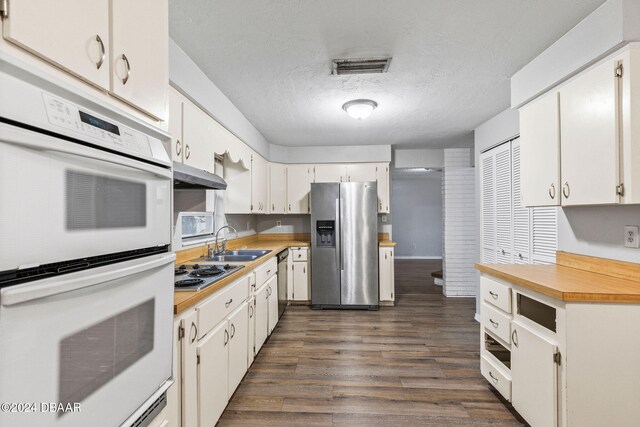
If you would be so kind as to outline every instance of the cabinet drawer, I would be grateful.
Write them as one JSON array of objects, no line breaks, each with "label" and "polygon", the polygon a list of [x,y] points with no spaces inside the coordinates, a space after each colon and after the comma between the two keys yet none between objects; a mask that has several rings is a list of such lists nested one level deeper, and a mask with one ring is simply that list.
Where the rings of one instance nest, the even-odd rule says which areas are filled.
[{"label": "cabinet drawer", "polygon": [[248,275],[229,285],[218,292],[197,307],[198,321],[198,340],[204,336],[219,323],[231,314],[244,301],[249,297],[249,280]]},{"label": "cabinet drawer", "polygon": [[308,249],[304,248],[293,248],[292,247],[290,256],[291,256],[293,261],[307,261],[308,259]]},{"label": "cabinet drawer", "polygon": [[267,262],[260,266],[255,269],[255,282],[257,288],[261,287],[268,279],[277,273],[277,261],[276,257],[273,257],[267,261]]},{"label": "cabinet drawer", "polygon": [[481,276],[481,292],[483,300],[495,306],[508,313],[512,313],[512,305],[511,288],[495,281],[485,276]]},{"label": "cabinet drawer", "polygon": [[494,308],[485,302],[483,301],[481,309],[481,322],[486,331],[488,331],[509,344],[511,343],[510,337],[511,331],[511,320],[509,316]]},{"label": "cabinet drawer", "polygon": [[483,355],[481,358],[481,373],[487,380],[492,385],[498,390],[503,397],[509,401],[511,401],[511,378],[506,375],[502,370],[497,368],[493,361],[490,360],[487,356]]}]

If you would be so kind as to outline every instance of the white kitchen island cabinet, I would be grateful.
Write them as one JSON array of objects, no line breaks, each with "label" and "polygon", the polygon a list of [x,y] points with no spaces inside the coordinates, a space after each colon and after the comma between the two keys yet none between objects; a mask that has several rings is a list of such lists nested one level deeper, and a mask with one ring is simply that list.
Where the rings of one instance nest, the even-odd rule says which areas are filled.
[{"label": "white kitchen island cabinet", "polygon": [[605,425],[635,426],[640,418],[640,347],[640,340],[634,338],[640,335],[640,283],[579,269],[575,260],[581,256],[559,254],[559,265],[532,266],[502,265],[480,265],[481,274],[481,373],[513,406],[532,427],[597,427]]}]

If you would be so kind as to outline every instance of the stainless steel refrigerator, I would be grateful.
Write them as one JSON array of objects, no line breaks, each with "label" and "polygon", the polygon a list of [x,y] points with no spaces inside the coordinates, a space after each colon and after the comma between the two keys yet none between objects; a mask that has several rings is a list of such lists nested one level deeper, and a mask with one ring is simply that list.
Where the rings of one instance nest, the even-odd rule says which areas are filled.
[{"label": "stainless steel refrigerator", "polygon": [[313,308],[348,308],[377,309],[379,300],[377,215],[377,182],[347,182],[343,183],[311,183],[311,236],[312,280],[311,285]]}]

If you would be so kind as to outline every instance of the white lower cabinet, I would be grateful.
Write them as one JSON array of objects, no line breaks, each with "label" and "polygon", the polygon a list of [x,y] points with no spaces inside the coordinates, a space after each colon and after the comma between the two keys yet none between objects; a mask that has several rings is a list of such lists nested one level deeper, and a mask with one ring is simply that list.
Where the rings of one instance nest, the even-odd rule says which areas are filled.
[{"label": "white lower cabinet", "polygon": [[379,298],[380,302],[393,303],[395,298],[394,261],[394,247],[381,247],[379,250]]},{"label": "white lower cabinet", "polygon": [[269,295],[268,284],[266,283],[256,290],[255,319],[255,355],[259,352],[267,338],[269,333],[269,325],[268,321],[269,313]]},{"label": "white lower cabinet", "polygon": [[245,301],[232,315],[228,320],[229,336],[229,351],[228,398],[230,399],[240,383],[248,368],[248,362],[249,320],[249,302]]},{"label": "white lower cabinet", "polygon": [[268,296],[268,335],[271,335],[277,324],[278,320],[278,290],[277,275],[273,275],[267,282]]},{"label": "white lower cabinet", "polygon": [[288,259],[288,267],[289,271],[288,282],[288,300],[303,302],[310,300],[310,252],[308,247],[295,247],[290,249],[290,255]]},{"label": "white lower cabinet", "polygon": [[516,319],[512,323],[511,369],[512,383],[512,403],[514,407],[532,426],[544,426],[555,427],[557,423],[558,387],[557,377],[558,367],[554,357],[557,353],[557,345],[541,334]]},{"label": "white lower cabinet", "polygon": [[249,322],[248,327],[248,336],[247,367],[251,366],[255,358],[256,350],[256,341],[255,337],[256,329],[256,297],[252,296],[248,303]]},{"label": "white lower cabinet", "polygon": [[198,427],[213,427],[226,407],[228,399],[229,380],[228,376],[229,368],[229,338],[228,323],[224,321],[211,331],[197,344],[197,377]]}]

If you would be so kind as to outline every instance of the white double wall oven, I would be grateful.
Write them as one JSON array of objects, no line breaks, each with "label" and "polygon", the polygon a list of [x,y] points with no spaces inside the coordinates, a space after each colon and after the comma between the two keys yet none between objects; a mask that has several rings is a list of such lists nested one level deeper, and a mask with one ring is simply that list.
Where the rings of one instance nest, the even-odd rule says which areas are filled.
[{"label": "white double wall oven", "polygon": [[115,426],[133,424],[141,413],[161,409],[162,394],[171,384],[173,304],[173,262],[176,256],[170,252],[172,176],[169,159],[163,146],[170,136],[121,110],[114,110],[9,57],[0,56],[0,252],[0,402],[31,403],[51,403],[80,406],[80,412],[0,412],[0,425],[59,426]]}]

